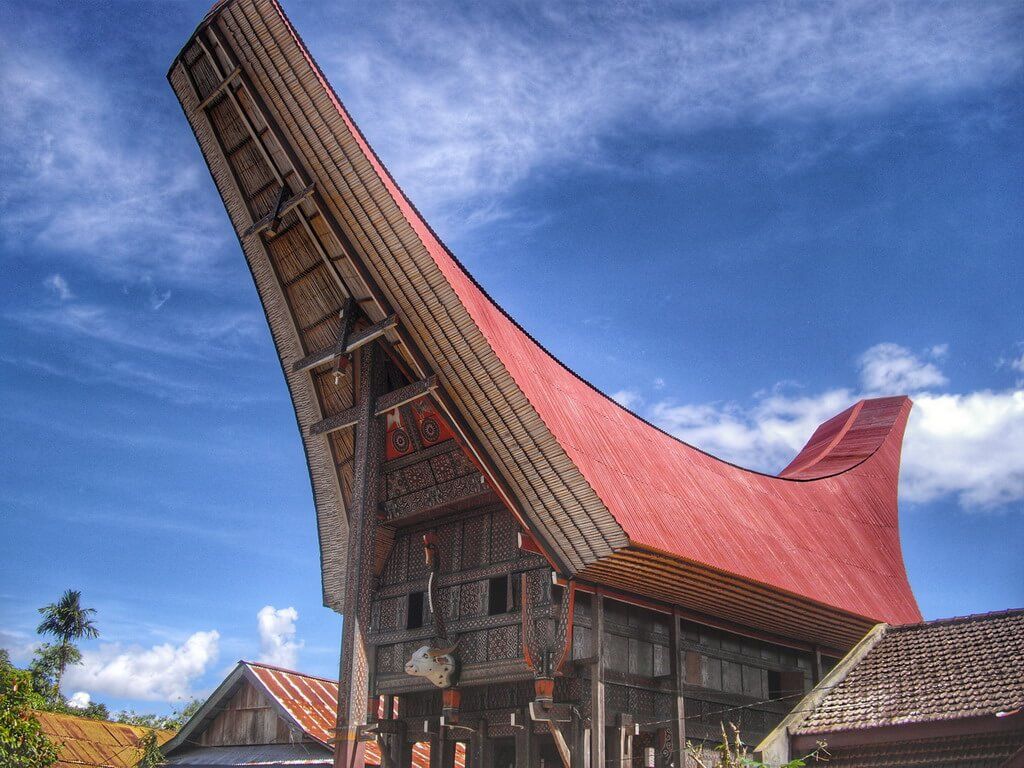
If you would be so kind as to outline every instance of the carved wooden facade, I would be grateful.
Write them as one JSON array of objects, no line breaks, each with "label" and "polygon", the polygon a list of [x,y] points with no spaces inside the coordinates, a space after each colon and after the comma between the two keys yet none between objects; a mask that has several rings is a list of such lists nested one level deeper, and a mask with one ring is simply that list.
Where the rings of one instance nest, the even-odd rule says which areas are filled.
[{"label": "carved wooden facade", "polygon": [[[295,406],[316,502],[325,605],[344,614],[335,764],[357,766],[368,740],[380,745],[384,762],[408,768],[413,743],[428,741],[434,766],[452,768],[455,742],[466,742],[469,765],[681,766],[683,739],[714,740],[723,721],[736,722],[750,741],[766,733],[821,674],[825,657],[840,655],[877,620],[904,621],[919,617],[901,562],[896,520],[896,481],[900,441],[911,404],[904,397],[862,401],[821,426],[798,457],[777,477],[727,465],[654,429],[575,377],[489,300],[402,194],[325,80],[276,0],[220,0],[170,67],[169,76],[223,199],[258,288]],[[451,679],[419,673],[437,664],[458,666]]]}]

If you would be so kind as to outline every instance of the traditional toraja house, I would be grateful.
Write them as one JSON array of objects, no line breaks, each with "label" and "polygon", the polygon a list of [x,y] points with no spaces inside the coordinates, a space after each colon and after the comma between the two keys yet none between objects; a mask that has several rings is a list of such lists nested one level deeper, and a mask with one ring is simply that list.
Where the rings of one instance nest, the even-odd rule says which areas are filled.
[{"label": "traditional toraja house", "polygon": [[[187,768],[259,766],[265,768],[301,766],[305,768],[331,766],[333,762],[338,689],[338,682],[259,663],[241,661],[204,703],[200,709],[163,748],[166,765]],[[417,743],[412,749],[412,767],[429,768],[429,746]],[[365,748],[366,765],[380,766],[382,758],[377,744],[371,742]],[[464,752],[457,755],[456,768],[464,767]]]},{"label": "traditional toraja house", "polygon": [[134,768],[143,755],[142,740],[150,731],[155,731],[158,745],[162,745],[173,736],[173,731],[156,729],[77,716],[50,712],[34,711],[33,715],[39,723],[42,731],[50,741],[58,747],[58,758],[52,768]]},{"label": "traditional toraja house", "polygon": [[758,747],[767,762],[780,764],[813,750],[818,742],[826,742],[830,768],[897,766],[931,768],[1024,768],[1024,609],[900,626],[878,625],[810,692]]},{"label": "traditional toraja house", "polygon": [[[217,184],[255,279],[292,396],[310,470],[319,527],[325,604],[344,614],[338,719],[338,765],[358,764],[366,740],[376,740],[395,765],[409,766],[413,742],[430,740],[432,765],[451,766],[455,742],[467,742],[471,765],[630,765],[633,760],[679,766],[682,739],[714,739],[721,718],[736,720],[752,741],[767,733],[802,693],[877,622],[906,623],[921,620],[903,568],[897,525],[897,480],[901,440],[911,403],[900,397],[861,401],[821,426],[798,457],[777,477],[727,464],[658,430],[600,393],[549,354],[489,298],[429,227],[378,160],[275,0],[226,0],[213,8],[174,62],[168,75]],[[377,696],[398,697],[397,716],[375,717]]]}]

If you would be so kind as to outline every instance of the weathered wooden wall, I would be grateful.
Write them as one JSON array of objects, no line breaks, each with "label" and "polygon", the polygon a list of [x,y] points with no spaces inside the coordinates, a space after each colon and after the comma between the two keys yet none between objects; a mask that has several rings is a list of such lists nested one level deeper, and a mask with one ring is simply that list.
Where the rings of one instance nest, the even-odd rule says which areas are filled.
[{"label": "weathered wooden wall", "polygon": [[293,743],[304,740],[302,736],[292,732],[263,695],[247,681],[244,681],[224,709],[199,736],[198,743],[203,746],[228,746]]}]

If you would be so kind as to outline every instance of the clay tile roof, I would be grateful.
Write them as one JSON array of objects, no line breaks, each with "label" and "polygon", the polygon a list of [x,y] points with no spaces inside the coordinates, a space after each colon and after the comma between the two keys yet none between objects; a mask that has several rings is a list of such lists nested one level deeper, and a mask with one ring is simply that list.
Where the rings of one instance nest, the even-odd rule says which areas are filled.
[{"label": "clay tile roof", "polygon": [[[46,736],[60,748],[56,768],[133,768],[142,754],[137,744],[152,729],[131,725],[50,712],[34,711],[34,715]],[[156,730],[158,743],[163,744],[174,735],[174,731]]]},{"label": "clay tile roof", "polygon": [[880,640],[817,705],[796,729],[795,733],[816,733],[948,720],[1012,711],[1024,705],[1024,608],[900,626],[889,627]]}]

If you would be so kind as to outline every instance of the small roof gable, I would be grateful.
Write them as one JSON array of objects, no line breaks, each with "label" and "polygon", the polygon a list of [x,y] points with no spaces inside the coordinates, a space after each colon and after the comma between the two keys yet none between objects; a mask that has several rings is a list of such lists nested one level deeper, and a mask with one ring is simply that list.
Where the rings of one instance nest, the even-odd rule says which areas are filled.
[{"label": "small roof gable", "polygon": [[792,732],[804,734],[953,720],[1012,711],[1024,706],[1024,608],[887,628],[879,641],[828,691]]},{"label": "small roof gable", "polygon": [[[328,750],[333,751],[338,694],[337,681],[257,662],[240,661],[236,667],[207,700],[203,706],[165,747],[164,753],[170,757],[192,749],[198,737],[235,693],[242,682],[247,680],[260,690],[283,718],[296,729]],[[413,751],[413,768],[429,768],[429,749],[418,743]],[[380,749],[376,743],[368,742],[366,746],[366,760],[371,764],[379,765],[381,761]],[[246,750],[244,746],[236,746],[226,750],[222,748],[207,749],[206,752],[223,751],[228,756],[235,756]],[[456,757],[456,768],[464,768],[465,762],[464,752],[458,751]],[[250,745],[255,749],[265,745]],[[253,754],[246,752],[248,758],[253,758]]]},{"label": "small roof gable", "polygon": [[175,732],[50,712],[34,711],[33,715],[38,721],[44,734],[60,748],[56,768],[134,768],[142,753],[138,746],[142,738],[151,731],[155,730],[158,743],[162,745],[171,739]]}]

